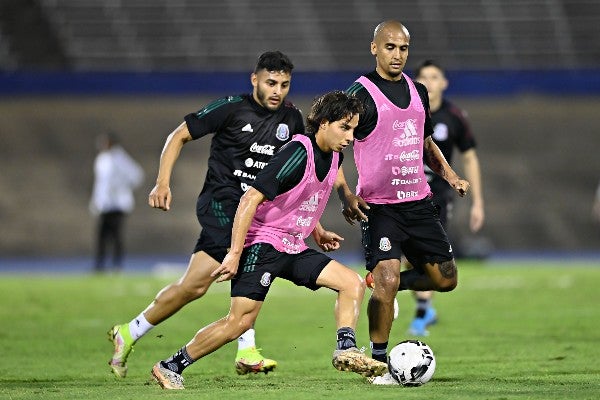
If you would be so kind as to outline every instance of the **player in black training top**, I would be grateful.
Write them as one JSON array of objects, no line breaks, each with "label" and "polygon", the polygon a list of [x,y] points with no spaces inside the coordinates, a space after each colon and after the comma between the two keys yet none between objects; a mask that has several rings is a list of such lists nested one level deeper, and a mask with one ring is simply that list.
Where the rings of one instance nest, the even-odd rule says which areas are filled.
[{"label": "player in black training top", "polygon": [[[439,64],[431,60],[426,60],[415,69],[415,79],[426,86],[428,92],[433,130],[432,138],[442,152],[448,163],[452,165],[454,149],[457,148],[460,153],[465,176],[471,185],[472,200],[470,212],[469,229],[474,233],[480,230],[484,222],[484,204],[481,186],[481,178],[479,160],[475,149],[476,143],[466,116],[465,112],[443,97],[443,93],[447,89],[448,85],[444,70]],[[416,336],[425,336],[429,334],[427,327],[437,322],[437,314],[431,303],[433,292],[429,291],[414,292],[416,303],[415,316],[409,327],[409,333]],[[439,209],[441,223],[446,229],[448,221],[452,217],[453,203],[455,197],[454,190],[440,177],[426,167],[427,178],[433,194],[433,201]]]},{"label": "player in black training top", "polygon": [[[127,371],[126,360],[135,342],[155,326],[168,318],[188,303],[204,295],[215,279],[210,275],[221,264],[230,244],[232,224],[240,198],[278,149],[290,140],[294,134],[303,134],[305,129],[301,113],[292,103],[284,101],[290,89],[293,65],[287,56],[278,51],[261,54],[251,76],[252,94],[225,97],[211,103],[199,111],[185,116],[185,121],[168,136],[161,157],[156,185],[149,194],[149,206],[167,211],[171,208],[170,179],[174,165],[184,144],[209,134],[213,133],[205,183],[197,202],[197,216],[202,229],[185,273],[180,279],[159,291],[153,302],[129,323],[114,326],[109,332],[110,338],[114,345],[113,358],[109,363],[114,374],[119,377],[125,377]],[[250,329],[238,338],[238,350],[235,363],[238,374],[272,371],[278,363],[262,356],[255,346],[254,329]]]}]

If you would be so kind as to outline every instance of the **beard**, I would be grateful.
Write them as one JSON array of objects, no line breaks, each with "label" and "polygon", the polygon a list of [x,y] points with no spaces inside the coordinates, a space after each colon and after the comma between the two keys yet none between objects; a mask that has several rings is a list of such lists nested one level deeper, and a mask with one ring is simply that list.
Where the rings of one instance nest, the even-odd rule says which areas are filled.
[{"label": "beard", "polygon": [[276,106],[271,105],[268,100],[268,95],[258,87],[257,88],[257,97],[261,106],[269,110],[274,111],[278,109],[281,103],[280,103]]}]

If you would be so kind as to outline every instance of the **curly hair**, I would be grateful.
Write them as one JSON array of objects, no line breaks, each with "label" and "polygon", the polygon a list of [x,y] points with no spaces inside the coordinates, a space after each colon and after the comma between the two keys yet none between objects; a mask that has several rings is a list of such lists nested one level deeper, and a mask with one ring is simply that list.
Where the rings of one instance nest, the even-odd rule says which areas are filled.
[{"label": "curly hair", "polygon": [[364,111],[363,105],[356,96],[337,90],[322,95],[314,99],[312,104],[310,113],[306,116],[306,129],[308,134],[315,134],[318,130],[320,124],[324,121],[332,122],[341,120],[345,118],[351,119],[356,114],[361,115]]}]

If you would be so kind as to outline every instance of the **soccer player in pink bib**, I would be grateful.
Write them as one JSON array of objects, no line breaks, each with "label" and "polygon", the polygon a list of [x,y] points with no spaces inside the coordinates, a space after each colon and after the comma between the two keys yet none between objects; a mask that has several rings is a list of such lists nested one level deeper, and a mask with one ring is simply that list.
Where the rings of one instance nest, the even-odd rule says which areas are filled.
[{"label": "soccer player in pink bib", "polygon": [[341,166],[343,149],[353,142],[353,132],[358,123],[362,105],[354,96],[336,90],[316,99],[307,118],[307,135],[297,135],[277,153],[257,176],[252,185],[242,197],[234,218],[230,250],[221,265],[211,273],[220,282],[231,280],[231,307],[226,316],[199,330],[193,339],[170,357],[156,363],[150,372],[155,381],[164,389],[184,389],[182,370],[236,338],[254,324],[273,281],[279,277],[313,290],[326,287],[338,292],[335,310],[337,330],[337,343],[333,355],[333,366],[340,370],[348,370],[367,376],[379,375],[385,372],[387,364],[370,358],[356,348],[355,329],[365,290],[364,281],[357,273],[322,253],[308,247],[304,241],[310,234],[323,250],[334,250],[340,247],[341,236],[322,228],[319,222],[332,189],[336,187],[341,198],[353,197],[344,181]]},{"label": "soccer player in pink bib", "polygon": [[[394,302],[398,289],[450,291],[457,286],[457,270],[451,246],[436,209],[431,200],[432,195],[424,170],[425,163],[463,197],[468,191],[469,183],[458,176],[447,163],[437,145],[433,142],[427,90],[422,84],[412,81],[403,71],[409,53],[410,35],[406,27],[398,21],[385,21],[376,26],[371,44],[371,53],[376,59],[376,70],[358,78],[346,92],[356,95],[363,103],[365,111],[355,131],[354,153],[358,174],[357,194],[368,204],[364,213],[352,214],[352,210],[346,211],[346,215],[361,220],[362,237],[367,269],[373,276],[374,287],[368,305],[369,331],[373,359],[387,361],[387,349],[394,311]],[[403,255],[415,267],[401,273],[401,259]],[[374,379],[372,383],[396,382],[387,374]]]}]

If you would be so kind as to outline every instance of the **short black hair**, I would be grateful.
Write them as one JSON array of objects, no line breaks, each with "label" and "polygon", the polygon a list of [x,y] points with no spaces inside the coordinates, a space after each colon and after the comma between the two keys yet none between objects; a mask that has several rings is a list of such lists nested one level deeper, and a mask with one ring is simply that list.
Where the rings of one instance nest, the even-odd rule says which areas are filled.
[{"label": "short black hair", "polygon": [[434,60],[430,59],[427,59],[417,66],[417,67],[414,72],[414,76],[415,78],[419,77],[420,74],[422,69],[426,67],[434,67],[438,69],[445,75],[445,69],[439,63]]},{"label": "short black hair", "polygon": [[282,71],[286,73],[291,73],[294,67],[293,63],[291,61],[288,56],[279,51],[269,51],[260,55],[257,62],[254,72],[255,73],[262,70],[273,71]]},{"label": "short black hair", "polygon": [[361,115],[364,111],[363,105],[355,95],[346,93],[342,91],[338,90],[326,93],[314,99],[310,112],[306,118],[306,129],[308,134],[315,134],[318,130],[320,124],[324,121],[333,122],[341,120],[347,117],[351,117],[357,114]]}]

